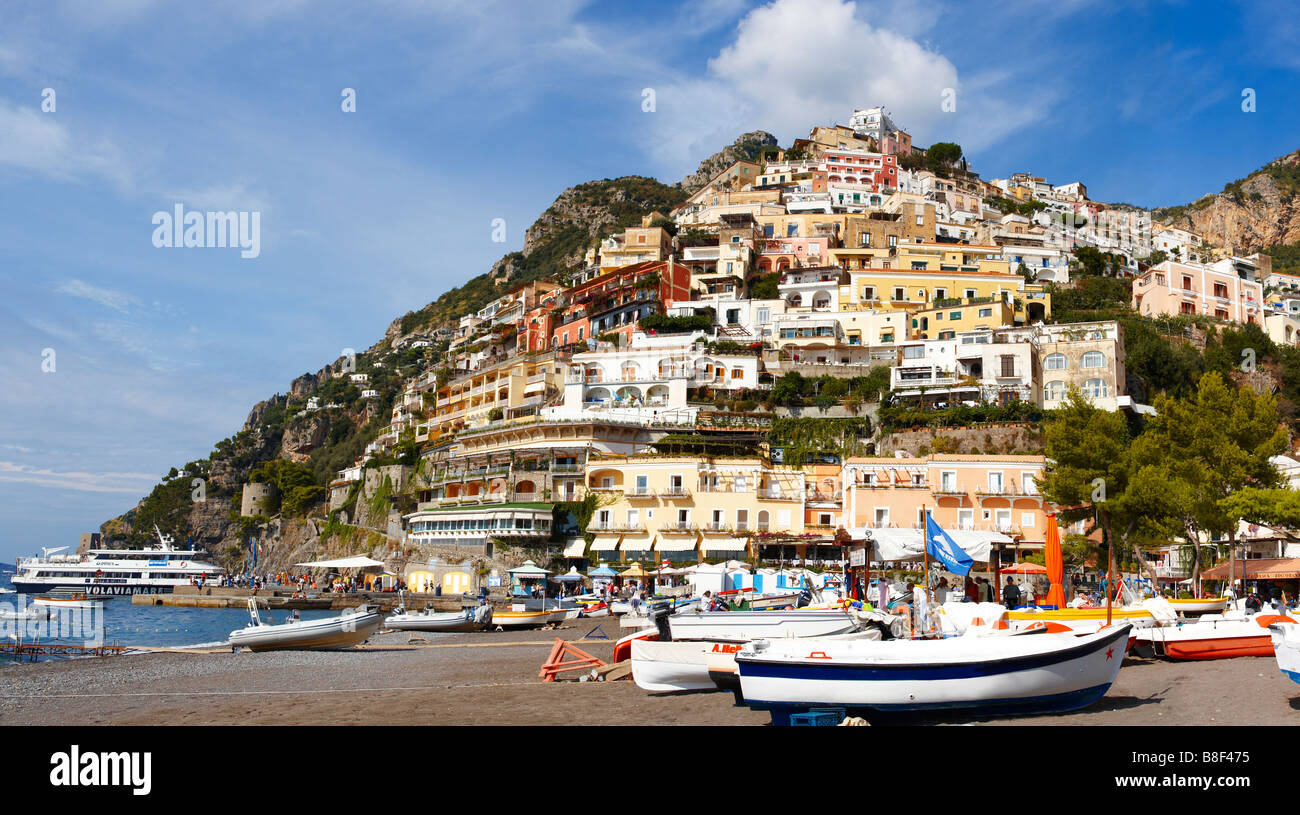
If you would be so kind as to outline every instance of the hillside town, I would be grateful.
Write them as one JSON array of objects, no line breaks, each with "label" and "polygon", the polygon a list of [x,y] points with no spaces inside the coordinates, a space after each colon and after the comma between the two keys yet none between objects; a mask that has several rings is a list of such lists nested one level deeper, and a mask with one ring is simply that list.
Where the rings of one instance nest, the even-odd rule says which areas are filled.
[{"label": "hillside town", "polygon": [[[492,564],[504,550],[539,553],[554,563],[589,568],[599,564],[747,562],[842,567],[848,544],[870,532],[922,526],[926,509],[947,529],[995,532],[1003,564],[1041,552],[1053,507],[1039,491],[1049,466],[1035,423],[1075,399],[1122,417],[1154,415],[1148,392],[1130,393],[1124,325],[1116,318],[1061,322],[1053,309],[1053,293],[1074,290],[1088,260],[1100,258],[1109,277],[1132,282],[1131,310],[1149,321],[1188,315],[1227,327],[1259,329],[1279,345],[1300,345],[1300,276],[1274,273],[1269,255],[1213,245],[1187,229],[1162,226],[1149,211],[1092,201],[1082,181],[1051,182],[1027,172],[985,181],[967,167],[956,144],[919,149],[883,108],[853,110],[847,125],[814,126],[807,138],[728,165],[671,211],[652,211],[587,248],[583,265],[561,275],[523,282],[452,323],[393,337],[389,354],[419,350],[428,363],[402,381],[385,427],[328,485],[329,522],[347,525],[380,491],[379,522],[389,546],[408,553],[405,580],[414,589],[461,591],[477,580],[456,563]],[[1192,570],[1185,546],[1147,550],[1147,571],[1156,581],[1182,581]],[[369,355],[331,370],[373,404],[380,395],[369,380],[391,362]],[[1243,524],[1243,536],[1257,538],[1255,557],[1294,557],[1300,550],[1269,529]],[[250,519],[272,515],[273,485],[245,485],[239,514]],[[942,435],[915,419],[918,413],[957,418]],[[338,407],[313,396],[292,408],[302,415]],[[1101,539],[1094,521],[1076,520],[1068,531]],[[1300,463],[1277,455],[1284,476],[1300,475]]]}]

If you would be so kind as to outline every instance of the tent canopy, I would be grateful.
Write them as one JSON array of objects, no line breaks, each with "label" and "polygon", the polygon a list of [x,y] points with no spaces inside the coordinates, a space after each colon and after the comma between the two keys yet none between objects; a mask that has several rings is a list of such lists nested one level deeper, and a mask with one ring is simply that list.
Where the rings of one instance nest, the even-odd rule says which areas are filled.
[{"label": "tent canopy", "polygon": [[1047,574],[1048,570],[1046,566],[1026,562],[1022,562],[1000,570],[1000,574]]},{"label": "tent canopy", "polygon": [[384,562],[364,556],[353,557],[329,560],[295,563],[296,566],[319,568],[351,568],[384,567]]},{"label": "tent canopy", "polygon": [[617,576],[618,573],[606,564],[602,563],[599,567],[590,571],[588,576],[593,577],[612,577]]},{"label": "tent canopy", "polygon": [[[877,560],[882,561],[922,560],[926,551],[921,529],[885,527],[868,527],[851,531],[851,538],[862,539],[870,531]],[[951,529],[946,530],[953,541],[975,561],[987,563],[990,558],[991,543],[1012,543],[1011,538],[999,532]]]},{"label": "tent canopy", "polygon": [[536,577],[543,577],[552,573],[536,566],[535,561],[527,560],[521,566],[508,570],[509,574],[525,578]]}]

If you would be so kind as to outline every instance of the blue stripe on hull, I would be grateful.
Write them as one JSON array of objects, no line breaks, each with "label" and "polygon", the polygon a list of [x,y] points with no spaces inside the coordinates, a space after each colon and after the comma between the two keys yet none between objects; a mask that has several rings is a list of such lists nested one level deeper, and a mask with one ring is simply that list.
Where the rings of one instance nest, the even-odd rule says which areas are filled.
[{"label": "blue stripe on hull", "polygon": [[1282,672],[1289,678],[1296,683],[1300,683],[1300,672],[1290,671],[1283,669]]},{"label": "blue stripe on hull", "polygon": [[[989,715],[1022,715],[1067,712],[1089,706],[1104,696],[1110,687],[1109,683],[1080,690],[1025,699],[1012,698],[974,702],[962,702],[908,705],[879,705],[867,707],[846,707],[847,715],[869,715],[873,713],[937,711],[944,710],[970,710]],[[773,725],[788,726],[790,715],[828,706],[844,706],[839,702],[816,703],[806,702],[796,704],[767,702],[746,698],[744,703],[752,709],[770,711]]]}]

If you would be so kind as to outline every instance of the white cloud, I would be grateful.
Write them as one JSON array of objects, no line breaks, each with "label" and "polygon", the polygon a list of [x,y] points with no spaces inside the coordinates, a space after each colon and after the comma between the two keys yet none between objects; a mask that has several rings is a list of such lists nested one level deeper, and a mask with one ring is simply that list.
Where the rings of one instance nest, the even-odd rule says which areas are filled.
[{"label": "white cloud", "polygon": [[95,142],[75,136],[69,128],[57,118],[58,113],[44,113],[39,110],[40,97],[34,97],[31,107],[12,106],[0,99],[0,164],[69,181],[86,176],[97,176],[124,183],[127,176],[122,164],[117,158],[117,151],[111,143],[101,139]]},{"label": "white cloud", "polygon": [[98,287],[77,279],[72,279],[60,284],[54,291],[80,298],[91,300],[121,313],[126,313],[131,306],[139,305],[139,301],[130,295],[108,289]]},{"label": "white cloud", "polygon": [[[777,0],[750,13],[739,23],[735,39],[710,60],[703,79],[683,79],[659,89],[656,112],[646,131],[647,148],[658,162],[675,173],[693,169],[695,162],[748,129],[766,129],[786,144],[818,124],[845,123],[855,108],[883,104],[897,124],[912,134],[919,146],[942,140],[960,141],[969,154],[1046,115],[1050,96],[1010,89],[1011,76],[985,73],[975,83],[964,83],[955,65],[941,53],[892,28],[901,8],[908,11],[906,29],[913,37],[938,18],[918,3],[905,0],[869,5],[846,0]],[[946,88],[956,91],[957,113],[944,112],[942,104]]]},{"label": "white cloud", "polygon": [[248,211],[265,212],[269,211],[269,196],[264,190],[250,187],[246,182],[237,181],[228,183],[216,183],[204,187],[174,190],[164,193],[163,198],[170,201],[182,203],[191,209],[203,211]]},{"label": "white cloud", "polygon": [[96,473],[80,471],[59,472],[47,469],[40,469],[7,461],[0,461],[0,482],[23,483],[77,491],[123,493],[140,495],[146,492],[159,480],[157,476],[148,474],[112,472]]}]

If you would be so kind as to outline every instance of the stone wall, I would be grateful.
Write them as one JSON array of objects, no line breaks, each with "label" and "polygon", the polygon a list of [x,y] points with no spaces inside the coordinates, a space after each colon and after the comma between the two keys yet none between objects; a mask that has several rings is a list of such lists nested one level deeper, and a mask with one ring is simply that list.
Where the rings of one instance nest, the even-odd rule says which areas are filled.
[{"label": "stone wall", "polygon": [[268,502],[273,499],[276,491],[275,485],[268,482],[262,483],[251,483],[244,485],[242,494],[240,515],[246,517],[260,515],[269,516],[273,514],[268,508]]},{"label": "stone wall", "polygon": [[902,430],[883,434],[877,445],[877,455],[888,456],[901,451],[918,457],[936,453],[1038,454],[1043,452],[1043,440],[1041,430],[1034,424],[1008,424],[957,428],[922,428],[915,430]]}]

